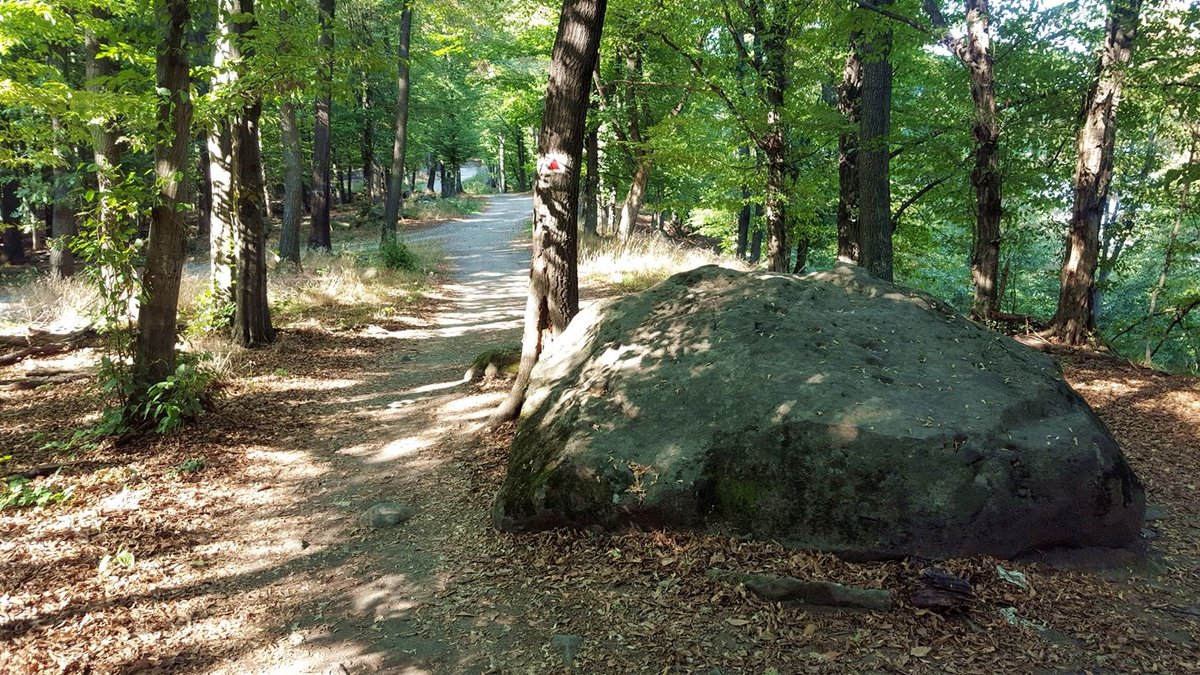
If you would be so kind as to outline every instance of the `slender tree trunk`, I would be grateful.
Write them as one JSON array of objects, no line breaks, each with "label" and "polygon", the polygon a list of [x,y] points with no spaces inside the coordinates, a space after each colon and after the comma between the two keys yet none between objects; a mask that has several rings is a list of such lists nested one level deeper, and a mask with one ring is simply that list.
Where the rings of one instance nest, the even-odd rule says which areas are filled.
[{"label": "slender tree trunk", "polygon": [[331,95],[333,71],[333,43],[332,22],[335,10],[335,0],[319,0],[319,15],[321,30],[319,39],[320,63],[318,68],[319,92],[315,105],[312,184],[312,207],[310,247],[331,250],[330,209],[330,200],[332,193],[330,166]]},{"label": "slender tree trunk", "polygon": [[17,214],[20,204],[18,196],[19,181],[9,178],[0,187],[0,228],[3,228],[3,242],[6,263],[13,265],[23,265],[27,262],[22,233],[20,227],[20,220]]},{"label": "slender tree trunk", "polygon": [[381,236],[384,241],[394,240],[396,233],[396,225],[402,207],[405,172],[404,167],[407,148],[407,131],[409,108],[410,70],[410,51],[412,16],[412,3],[406,0],[401,16],[397,64],[397,94],[391,176],[386,201]]},{"label": "slender tree trunk", "polygon": [[[736,255],[739,260],[747,260],[751,224],[752,220],[752,206],[751,201],[752,194],[748,183],[743,181],[741,188],[741,208],[738,215],[736,241]],[[742,146],[737,150],[740,157],[748,158],[750,154],[750,147]]]},{"label": "slender tree trunk", "polygon": [[525,129],[518,129],[516,135],[517,161],[517,170],[518,188],[520,192],[526,192],[529,188],[527,173],[528,155],[525,139]]},{"label": "slender tree trunk", "polygon": [[374,169],[375,165],[374,150],[374,123],[370,114],[371,104],[370,90],[366,73],[362,73],[363,81],[361,87],[360,105],[363,115],[360,142],[360,155],[362,171],[363,185],[362,193],[370,203],[374,198]]},{"label": "slender tree trunk", "polygon": [[796,251],[796,258],[792,272],[795,274],[801,274],[806,271],[807,261],[810,245],[810,240],[806,237],[800,237],[797,242]]},{"label": "slender tree trunk", "polygon": [[286,97],[280,104],[281,133],[283,144],[284,182],[284,203],[282,224],[280,236],[280,258],[295,265],[300,265],[301,233],[301,225],[303,210],[303,157],[295,103]]},{"label": "slender tree trunk", "polygon": [[[599,180],[599,157],[598,128],[593,126],[589,131],[585,140],[586,154],[586,168],[587,172],[584,190],[584,231],[594,236],[598,234],[598,202]],[[595,108],[589,108],[589,112],[594,114]]]},{"label": "slender tree trunk", "polygon": [[860,258],[859,241],[861,237],[859,219],[859,177],[858,173],[859,127],[861,121],[862,61],[858,43],[861,36],[857,33],[852,36],[843,71],[843,78],[837,89],[837,106],[846,126],[839,135],[838,154],[839,194],[837,213],[837,254],[840,261],[858,264]]},{"label": "slender tree trunk", "polygon": [[497,134],[498,146],[498,189],[501,194],[507,192],[506,180],[505,157],[505,142],[504,133]]},{"label": "slender tree trunk", "polygon": [[785,107],[787,48],[786,36],[777,19],[775,25],[758,27],[758,32],[762,46],[763,60],[764,95],[767,105],[767,131],[760,142],[767,164],[767,182],[764,206],[765,227],[767,232],[767,269],[774,272],[789,272],[790,251],[788,247],[787,186],[789,146],[782,117]]},{"label": "slender tree trunk", "polygon": [[439,161],[439,177],[441,192],[441,197],[446,198],[453,196],[453,184],[450,179],[448,164],[448,160]]},{"label": "slender tree trunk", "polygon": [[627,239],[632,235],[644,202],[646,189],[652,166],[652,159],[639,150],[636,154],[637,167],[631,181],[628,193],[622,205],[618,231],[618,236],[622,239]]},{"label": "slender tree trunk", "polygon": [[591,77],[596,61],[607,0],[564,0],[551,64],[538,150],[541,159],[552,158],[565,165],[565,172],[547,172],[539,175],[534,192],[533,244],[529,290],[519,371],[511,394],[493,415],[489,423],[495,424],[514,419],[522,407],[532,370],[548,341],[561,333],[578,311],[577,226],[580,166]]},{"label": "slender tree trunk", "polygon": [[213,189],[207,143],[209,134],[203,130],[196,138],[196,144],[195,155],[197,159],[198,191],[197,199],[199,207],[199,219],[197,235],[201,240],[209,238],[209,225],[212,217],[213,199]]},{"label": "slender tree trunk", "polygon": [[[118,175],[123,150],[120,140],[119,125],[115,119],[100,119],[89,124],[93,145],[93,163],[96,168],[96,191],[98,195],[97,220],[101,246],[115,245],[117,220],[120,216],[108,203],[107,199],[119,179]],[[113,60],[101,57],[101,52],[108,44],[89,31],[84,35],[86,56],[85,65],[85,78],[88,90],[93,93],[103,93],[108,85],[105,80],[117,74],[119,68]],[[93,9],[93,17],[106,21],[110,16],[103,9]],[[101,278],[107,280],[112,276],[108,272],[102,271]]]},{"label": "slender tree trunk", "polygon": [[[68,181],[69,171],[62,167],[72,163],[65,154],[71,152],[62,137],[63,132],[61,122],[58,118],[53,118],[52,123],[55,133],[55,137],[62,145],[54,151],[60,162],[52,170],[50,218],[50,273],[52,277],[60,279],[71,277],[75,271],[75,257],[70,245],[78,232],[75,216],[75,210]],[[64,61],[59,60],[60,67],[66,67],[61,65]]]},{"label": "slender tree trunk", "polygon": [[1100,222],[1111,182],[1116,129],[1116,116],[1125,69],[1130,61],[1142,0],[1110,0],[1105,43],[1097,65],[1097,78],[1086,100],[1077,140],[1077,159],[1074,180],[1074,203],[1067,241],[1067,250],[1062,269],[1057,311],[1051,323],[1050,334],[1067,344],[1083,345],[1095,327],[1092,308],[1094,277],[1098,261]]},{"label": "slender tree trunk", "polygon": [[[1174,260],[1178,238],[1183,224],[1184,214],[1188,211],[1190,204],[1190,181],[1185,181],[1182,186],[1178,207],[1176,210],[1174,223],[1165,248],[1163,266],[1156,284],[1150,295],[1146,318],[1147,322],[1151,321],[1157,310],[1157,304],[1160,295],[1165,288]],[[1144,363],[1150,365],[1156,349],[1151,347],[1151,339],[1148,331],[1146,341]],[[1189,166],[1195,161],[1197,140],[1198,136],[1194,134],[1189,154],[1189,159],[1183,166]],[[1200,124],[1195,129],[1200,133]]]},{"label": "slender tree trunk", "polygon": [[139,307],[134,373],[134,402],[142,399],[150,386],[163,381],[176,370],[176,326],[179,291],[186,251],[187,228],[182,215],[182,194],[186,179],[191,133],[192,104],[189,94],[190,76],[185,35],[190,19],[188,0],[160,0],[155,3],[160,25],[166,28],[158,49],[157,87],[159,92],[169,92],[158,104],[156,123],[155,169],[158,198],[153,208],[143,276],[143,299]]},{"label": "slender tree trunk", "polygon": [[[888,281],[893,279],[892,225],[889,165],[890,157],[889,142],[892,87],[892,66],[890,62],[891,36],[890,26],[880,21],[880,29],[864,41],[863,52],[861,110],[858,158],[859,188],[859,263],[872,275]],[[890,4],[890,0],[878,0],[877,5]]]},{"label": "slender tree trunk", "polygon": [[761,259],[762,255],[763,229],[755,229],[752,234],[750,247],[749,260],[750,264],[757,264]]},{"label": "slender tree trunk", "polygon": [[[210,280],[213,297],[220,304],[233,303],[233,272],[236,258],[235,164],[233,155],[234,149],[231,126],[228,119],[217,119],[209,133],[207,144],[211,202],[209,225],[210,263]],[[211,83],[211,88],[214,92],[234,86],[237,76],[234,66],[239,58],[232,37],[231,16],[235,10],[233,0],[221,0],[218,4],[213,63],[216,72]]]},{"label": "slender tree trunk", "polygon": [[972,314],[983,319],[998,311],[1000,296],[996,289],[1000,255],[1001,185],[998,150],[1000,129],[997,117],[990,29],[989,0],[966,0],[967,36],[961,43],[960,57],[969,72],[975,113],[973,129],[974,149],[974,167],[970,176],[976,193],[976,220],[971,261],[974,295]]},{"label": "slender tree trunk", "polygon": [[[262,169],[260,135],[261,100],[255,98],[246,103],[234,120],[234,157],[236,162],[237,194],[236,200],[237,210],[236,227],[237,255],[234,286],[235,307],[233,333],[234,340],[247,348],[274,342],[275,332],[271,323],[267,293],[266,237],[267,227],[263,200]],[[234,27],[242,55],[247,59],[253,58],[252,36],[258,26],[254,16],[254,0],[233,0],[240,20]]]}]

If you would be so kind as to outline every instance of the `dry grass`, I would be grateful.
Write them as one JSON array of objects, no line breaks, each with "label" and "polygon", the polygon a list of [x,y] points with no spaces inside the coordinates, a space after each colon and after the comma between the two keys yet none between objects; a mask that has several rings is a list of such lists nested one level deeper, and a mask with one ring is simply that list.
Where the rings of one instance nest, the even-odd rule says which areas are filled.
[{"label": "dry grass", "polygon": [[271,277],[270,295],[277,313],[285,320],[303,319],[314,313],[323,313],[356,323],[389,318],[419,298],[432,284],[432,275],[442,260],[442,253],[435,243],[422,242],[410,245],[419,262],[417,270],[393,270],[380,265],[375,249],[352,253],[331,254],[311,251],[306,253],[299,268],[281,266]]},{"label": "dry grass", "polygon": [[736,269],[746,269],[745,265],[734,258],[720,255],[714,252],[677,243],[656,234],[637,234],[627,239],[584,236],[580,246],[579,272],[582,283],[612,288],[620,292],[633,292],[643,290],[674,274],[708,264],[715,264]]},{"label": "dry grass", "polygon": [[83,278],[55,279],[45,275],[23,279],[18,283],[0,287],[0,328],[23,328],[28,326],[47,327],[55,332],[77,330],[91,324],[99,301],[97,291]]}]

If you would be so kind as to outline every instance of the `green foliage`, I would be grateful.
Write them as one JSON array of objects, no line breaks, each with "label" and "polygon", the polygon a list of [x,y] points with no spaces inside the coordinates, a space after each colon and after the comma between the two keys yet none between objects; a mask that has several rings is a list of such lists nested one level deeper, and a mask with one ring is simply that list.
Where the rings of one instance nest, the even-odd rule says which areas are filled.
[{"label": "green foliage", "polygon": [[167,473],[167,478],[175,478],[180,476],[194,474],[206,468],[208,462],[203,458],[191,458],[182,462]]},{"label": "green foliage", "polygon": [[404,242],[395,238],[390,238],[381,242],[378,252],[379,264],[386,269],[404,271],[415,271],[421,266],[418,258]]},{"label": "green foliage", "polygon": [[201,413],[208,398],[208,388],[215,380],[215,375],[198,364],[195,359],[181,358],[175,372],[164,380],[151,386],[142,400],[129,411],[134,419],[147,426],[153,426],[155,433],[166,434],[178,428]]},{"label": "green foliage", "polygon": [[180,319],[186,324],[188,337],[195,338],[227,331],[232,323],[236,306],[223,294],[219,294],[210,286],[198,296],[194,306],[194,312],[189,316],[181,316]]},{"label": "green foliage", "polygon": [[[39,507],[62,502],[70,498],[72,489],[61,490],[47,485],[37,484],[22,476],[11,476],[0,483],[0,510],[12,508]],[[0,457],[0,466],[12,459],[11,455]]]}]

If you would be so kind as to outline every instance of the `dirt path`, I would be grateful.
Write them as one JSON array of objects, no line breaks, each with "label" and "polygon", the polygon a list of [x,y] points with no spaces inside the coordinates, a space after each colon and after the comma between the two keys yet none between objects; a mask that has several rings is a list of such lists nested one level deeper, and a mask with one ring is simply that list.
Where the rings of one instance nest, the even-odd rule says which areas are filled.
[{"label": "dirt path", "polygon": [[[294,416],[312,423],[267,457],[256,478],[285,498],[266,519],[261,511],[248,521],[243,545],[276,540],[292,553],[270,561],[276,569],[296,569],[296,577],[275,586],[295,586],[287,639],[219,666],[218,672],[470,672],[490,669],[496,645],[472,637],[473,617],[447,615],[441,595],[469,561],[461,557],[486,523],[482,516],[485,496],[471,495],[472,482],[454,452],[499,402],[502,391],[478,392],[462,377],[473,356],[490,347],[519,339],[528,271],[527,223],[531,206],[528,196],[495,196],[484,213],[408,236],[410,240],[437,240],[453,268],[454,282],[444,288],[453,303],[428,322],[396,330],[367,327],[361,337],[388,341],[387,346],[355,372],[344,370],[325,383],[339,394],[296,403]],[[355,516],[378,501],[412,504],[420,513],[409,522],[391,529],[360,528]]]}]

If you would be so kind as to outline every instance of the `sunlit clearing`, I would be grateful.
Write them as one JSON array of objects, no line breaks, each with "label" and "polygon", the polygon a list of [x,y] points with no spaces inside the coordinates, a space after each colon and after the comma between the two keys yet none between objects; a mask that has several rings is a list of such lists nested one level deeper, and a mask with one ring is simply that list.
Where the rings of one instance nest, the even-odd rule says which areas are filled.
[{"label": "sunlit clearing", "polygon": [[639,291],[653,285],[673,274],[709,264],[716,264],[736,269],[746,269],[745,265],[733,258],[720,255],[712,251],[679,244],[657,234],[638,234],[626,239],[615,237],[584,237],[580,244],[579,271],[581,280],[586,283],[616,286],[625,291]]}]

